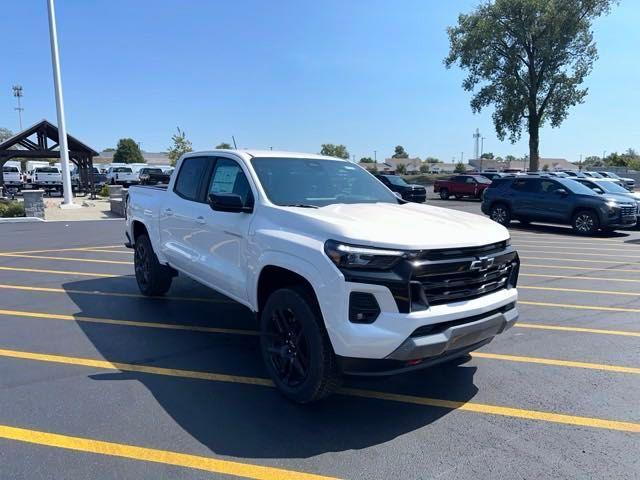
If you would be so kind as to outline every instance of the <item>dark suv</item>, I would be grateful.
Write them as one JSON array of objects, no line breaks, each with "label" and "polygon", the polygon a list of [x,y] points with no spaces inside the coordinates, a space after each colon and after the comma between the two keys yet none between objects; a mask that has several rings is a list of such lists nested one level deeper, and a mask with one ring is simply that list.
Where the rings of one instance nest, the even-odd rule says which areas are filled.
[{"label": "dark suv", "polygon": [[402,177],[395,175],[384,175],[376,174],[375,177],[391,190],[399,194],[403,200],[414,202],[422,203],[426,201],[426,190],[424,186],[407,183]]},{"label": "dark suv", "polygon": [[482,211],[495,221],[506,226],[514,218],[522,223],[539,222],[571,225],[578,234],[592,234],[599,230],[611,230],[635,226],[638,205],[633,201],[607,194],[601,195],[595,194],[592,190],[576,181],[566,178],[551,178],[528,176],[495,179],[485,193],[482,204]]}]

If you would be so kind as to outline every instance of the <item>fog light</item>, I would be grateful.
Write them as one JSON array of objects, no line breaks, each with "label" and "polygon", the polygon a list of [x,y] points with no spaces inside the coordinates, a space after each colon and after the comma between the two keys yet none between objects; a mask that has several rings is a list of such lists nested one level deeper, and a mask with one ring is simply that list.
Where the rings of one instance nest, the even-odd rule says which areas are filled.
[{"label": "fog light", "polygon": [[360,292],[351,292],[349,300],[349,321],[353,323],[366,324],[373,323],[378,317],[381,311],[374,295],[370,293]]}]

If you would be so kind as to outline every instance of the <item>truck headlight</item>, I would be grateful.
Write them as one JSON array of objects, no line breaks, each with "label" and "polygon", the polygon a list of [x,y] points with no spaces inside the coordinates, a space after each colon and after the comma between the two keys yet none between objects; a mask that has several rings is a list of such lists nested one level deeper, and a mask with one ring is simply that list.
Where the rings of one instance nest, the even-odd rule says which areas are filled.
[{"label": "truck headlight", "polygon": [[339,268],[387,269],[389,269],[405,256],[405,252],[397,250],[390,250],[371,247],[352,245],[346,244],[332,240],[325,241],[324,251],[334,264]]}]

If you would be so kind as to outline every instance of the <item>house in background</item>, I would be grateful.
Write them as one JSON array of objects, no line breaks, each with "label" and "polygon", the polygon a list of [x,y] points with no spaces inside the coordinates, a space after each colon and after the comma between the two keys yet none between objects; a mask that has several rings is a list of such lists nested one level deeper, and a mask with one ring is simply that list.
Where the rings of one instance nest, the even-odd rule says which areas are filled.
[{"label": "house in background", "polygon": [[423,162],[419,157],[411,158],[395,158],[391,157],[386,159],[384,163],[391,165],[394,171],[397,171],[397,166],[401,164],[405,166],[405,170],[407,174],[416,174],[420,173],[420,168]]},{"label": "house in background", "polygon": [[383,162],[372,163],[364,162],[359,162],[358,165],[370,171],[376,171],[382,173],[393,174],[395,173],[395,169],[393,166]]}]

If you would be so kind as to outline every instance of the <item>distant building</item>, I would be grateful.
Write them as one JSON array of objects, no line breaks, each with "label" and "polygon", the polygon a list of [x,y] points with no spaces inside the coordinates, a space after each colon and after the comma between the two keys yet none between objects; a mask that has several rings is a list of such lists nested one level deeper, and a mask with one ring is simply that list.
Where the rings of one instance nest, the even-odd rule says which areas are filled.
[{"label": "distant building", "polygon": [[[527,170],[529,166],[528,160],[518,159],[513,161],[509,161],[490,159],[473,159],[468,162],[473,168],[479,171],[484,170],[491,170],[502,171],[506,169],[514,169]],[[549,171],[570,170],[577,170],[576,166],[563,158],[547,158],[541,157],[539,160],[539,169],[542,170],[546,167]]]},{"label": "distant building", "polygon": [[384,162],[376,162],[378,163],[370,162],[359,162],[360,166],[370,171],[377,171],[381,173],[388,173],[390,174],[395,173],[395,168],[391,165]]},{"label": "distant building", "polygon": [[[142,153],[145,163],[152,165],[170,165],[170,161],[166,152],[148,152],[142,151]],[[98,163],[103,164],[108,164],[113,163],[113,156],[116,151],[104,151],[99,153],[98,157],[94,157],[94,164]]]},{"label": "distant building", "polygon": [[420,173],[420,168],[423,162],[419,157],[411,158],[395,158],[391,157],[386,159],[384,163],[392,166],[393,170],[395,171],[397,170],[397,166],[401,164],[405,166],[406,174],[413,174]]}]

